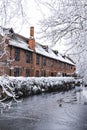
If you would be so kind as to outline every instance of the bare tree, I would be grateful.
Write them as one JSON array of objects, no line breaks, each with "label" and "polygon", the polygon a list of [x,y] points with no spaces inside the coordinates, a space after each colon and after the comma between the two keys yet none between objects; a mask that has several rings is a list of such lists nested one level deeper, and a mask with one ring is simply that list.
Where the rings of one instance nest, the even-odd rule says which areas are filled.
[{"label": "bare tree", "polygon": [[[21,20],[22,21],[21,24],[22,27],[23,23],[23,22],[25,18],[25,15],[23,7],[22,3],[23,5],[23,0],[11,0],[13,1],[7,0],[1,0],[0,3],[0,40],[1,38],[0,45],[0,66],[2,63],[4,67],[4,64],[7,64],[10,68],[11,62],[12,61],[8,58],[9,52],[7,52],[6,47],[7,46],[6,43],[7,38],[6,33],[3,32],[6,31],[6,26],[7,28],[8,26],[7,31],[9,27],[10,29],[12,25],[14,29],[18,24]],[[4,56],[5,60],[2,60]],[[4,73],[4,69],[2,70],[3,72],[1,73]],[[20,26],[19,28],[21,28]]]},{"label": "bare tree", "polygon": [[[12,100],[8,103],[3,102],[8,96],[12,98],[16,101],[17,101],[15,97],[16,97],[15,93],[14,92],[14,88],[15,90],[14,86],[11,85],[9,81],[9,77],[5,75],[4,67],[4,63],[6,68],[7,67],[11,68],[11,65],[14,60],[15,59],[10,59],[9,57],[9,53],[6,48],[7,44],[6,43],[8,39],[7,35],[5,35],[7,34],[3,32],[6,31],[5,27],[10,27],[11,29],[11,26],[17,27],[16,26],[18,23],[18,21],[21,22],[21,26],[22,26],[25,18],[25,15],[22,4],[23,4],[23,0],[0,0],[0,67],[4,68],[2,70],[2,81],[0,81],[0,100],[1,114],[3,110],[2,108],[10,107],[12,103]],[[4,98],[3,96],[4,93]],[[7,30],[8,32],[8,29]]]},{"label": "bare tree", "polygon": [[[50,37],[52,39],[53,36],[54,38],[54,43],[57,43],[59,39],[65,36],[69,37],[70,38],[74,36],[75,36],[75,41],[77,38],[77,42],[80,36],[79,35],[81,32],[82,30],[82,32],[86,31],[86,20],[87,22],[86,13],[87,10],[86,5],[86,1],[80,0],[81,1],[75,0],[60,0],[60,2],[55,0],[51,0],[53,1],[50,1],[50,3],[45,2],[45,3],[43,2],[41,3],[49,7],[50,11],[50,15],[43,21],[42,21],[41,25],[42,23],[42,28],[43,30],[41,31],[45,32],[45,37]],[[84,33],[80,34],[82,35]]]},{"label": "bare tree", "polygon": [[25,14],[24,10],[23,5],[24,0],[10,0],[12,1],[8,0],[0,0],[0,26],[5,27],[9,27],[13,26],[15,28],[18,24],[23,25],[23,24],[25,20]]},{"label": "bare tree", "polygon": [[[50,41],[54,43],[55,44],[53,45],[58,44],[59,40],[63,38],[66,40],[66,46],[70,45],[69,46],[69,49],[67,50],[70,55],[74,54],[74,59],[76,56],[76,60],[78,60],[79,70],[83,76],[87,77],[87,74],[85,70],[86,66],[87,68],[87,60],[86,56],[87,50],[87,1],[85,0],[62,0],[58,1],[54,0],[47,2],[43,0],[41,0],[40,4],[45,5],[50,10],[50,14],[46,18],[41,21],[42,35],[43,33],[44,37],[50,39]],[[72,50],[72,54],[71,52]],[[85,68],[83,67],[85,66]],[[62,45],[62,42],[61,43]]]}]

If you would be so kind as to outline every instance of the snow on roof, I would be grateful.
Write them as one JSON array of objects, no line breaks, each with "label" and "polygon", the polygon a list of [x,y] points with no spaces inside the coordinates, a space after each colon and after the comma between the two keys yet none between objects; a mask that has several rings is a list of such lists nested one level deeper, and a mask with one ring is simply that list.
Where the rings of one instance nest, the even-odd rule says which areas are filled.
[{"label": "snow on roof", "polygon": [[21,40],[10,39],[8,44],[13,46],[18,47],[22,49],[23,49],[30,51],[34,51],[30,49],[29,50],[28,44],[25,42]]},{"label": "snow on roof", "polygon": [[[76,65],[74,63],[65,56],[64,57],[59,53],[56,54],[54,51],[47,46],[43,46],[36,42],[35,47],[35,49],[36,53],[50,58],[58,60],[62,62],[69,63],[67,64]],[[8,44],[13,46],[21,48],[26,50],[34,52],[33,51],[33,50],[29,48],[28,43],[19,38],[15,38],[14,40],[14,38],[10,38],[9,43]]]},{"label": "snow on roof", "polygon": [[46,49],[42,48],[44,47],[40,45],[41,44],[36,43],[36,49],[35,47],[36,53],[40,54],[44,56],[48,56],[47,57],[55,59],[60,61],[63,62],[70,64],[75,65],[74,63],[65,56],[63,57],[64,56],[59,53],[55,54],[55,52],[51,49],[49,47]]},{"label": "snow on roof", "polygon": [[63,62],[68,63],[74,65],[76,65],[74,63],[65,56],[64,56],[61,54],[57,54],[58,56],[58,60]]}]

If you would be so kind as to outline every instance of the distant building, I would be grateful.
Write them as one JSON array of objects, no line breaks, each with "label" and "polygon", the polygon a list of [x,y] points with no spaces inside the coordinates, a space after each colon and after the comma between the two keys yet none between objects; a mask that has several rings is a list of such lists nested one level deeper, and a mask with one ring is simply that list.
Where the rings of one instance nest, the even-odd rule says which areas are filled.
[{"label": "distant building", "polygon": [[[34,36],[34,27],[30,27],[30,38],[26,38],[20,35],[15,33],[11,27],[11,29],[7,29],[6,32],[5,45],[2,44],[0,47],[0,74],[1,76],[3,72],[4,73],[11,76],[27,76],[25,77],[32,76],[40,77],[43,76],[57,76],[61,74],[64,76],[67,75],[72,75],[74,74],[76,70],[74,62],[69,58],[65,56],[64,56],[56,51],[55,51],[51,49],[47,46],[44,46],[36,42]],[[1,35],[0,37],[0,41],[2,41],[3,37]],[[4,54],[2,53],[5,51],[7,52]],[[5,46],[5,49],[4,48]],[[3,52],[2,51],[3,49]],[[3,54],[3,57],[2,55]]]}]

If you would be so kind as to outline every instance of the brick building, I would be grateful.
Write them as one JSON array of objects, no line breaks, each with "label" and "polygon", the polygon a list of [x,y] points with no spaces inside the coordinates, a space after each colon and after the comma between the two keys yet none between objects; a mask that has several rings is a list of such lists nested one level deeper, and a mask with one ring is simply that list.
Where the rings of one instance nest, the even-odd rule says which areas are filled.
[{"label": "brick building", "polygon": [[[32,76],[38,76],[36,77],[45,76],[56,76],[60,73],[64,75],[71,75],[75,73],[75,65],[73,61],[69,58],[58,53],[58,51],[55,51],[51,49],[47,46],[44,46],[36,42],[34,36],[34,27],[31,27],[30,30],[30,38],[26,38],[20,35],[15,33],[12,28],[5,31],[6,36],[3,42],[3,38],[4,37],[0,36],[0,41],[1,39],[2,43],[5,43],[5,45],[3,44],[1,44],[0,49],[1,47],[0,54],[0,75],[2,75],[2,73],[6,73],[7,75],[14,76],[27,76],[25,77]],[[3,54],[3,53],[4,52],[6,53]]]}]

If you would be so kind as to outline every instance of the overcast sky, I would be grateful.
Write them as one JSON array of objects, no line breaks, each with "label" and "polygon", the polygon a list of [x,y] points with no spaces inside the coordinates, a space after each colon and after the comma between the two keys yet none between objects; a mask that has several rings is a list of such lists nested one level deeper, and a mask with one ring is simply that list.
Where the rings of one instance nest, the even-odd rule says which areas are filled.
[{"label": "overcast sky", "polygon": [[[24,36],[29,37],[29,30],[30,26],[34,26],[35,27],[35,31],[36,33],[39,28],[39,20],[44,19],[42,18],[47,17],[48,13],[48,9],[44,6],[43,5],[41,6],[37,5],[39,4],[34,1],[36,0],[25,0],[24,3],[24,10],[27,16],[27,19],[29,24],[26,25],[26,23],[23,27],[22,25],[22,29],[21,34],[26,35]],[[26,33],[23,32],[27,31],[26,32]],[[37,33],[36,36],[37,38]]]},{"label": "overcast sky", "polygon": [[[50,45],[50,43],[48,43],[48,40],[47,43],[43,42],[43,39],[38,39],[38,37],[37,32],[41,31],[39,30],[39,26],[38,23],[39,25],[39,20],[41,20],[48,17],[49,14],[50,16],[50,13],[48,9],[43,5],[41,6],[42,5],[39,6],[37,2],[34,1],[36,0],[24,0],[24,5],[23,3],[24,7],[24,10],[27,16],[27,19],[29,24],[24,24],[23,26],[19,25],[17,25],[21,28],[17,30],[18,32],[19,33],[26,37],[30,37],[29,36],[30,29],[29,31],[30,27],[30,26],[34,26],[35,30],[34,28],[35,32],[35,37],[36,41],[42,44],[49,44]],[[60,51],[61,53],[63,49],[64,50],[65,47],[64,46],[60,47],[59,44],[55,46],[54,49],[59,49]]]}]

